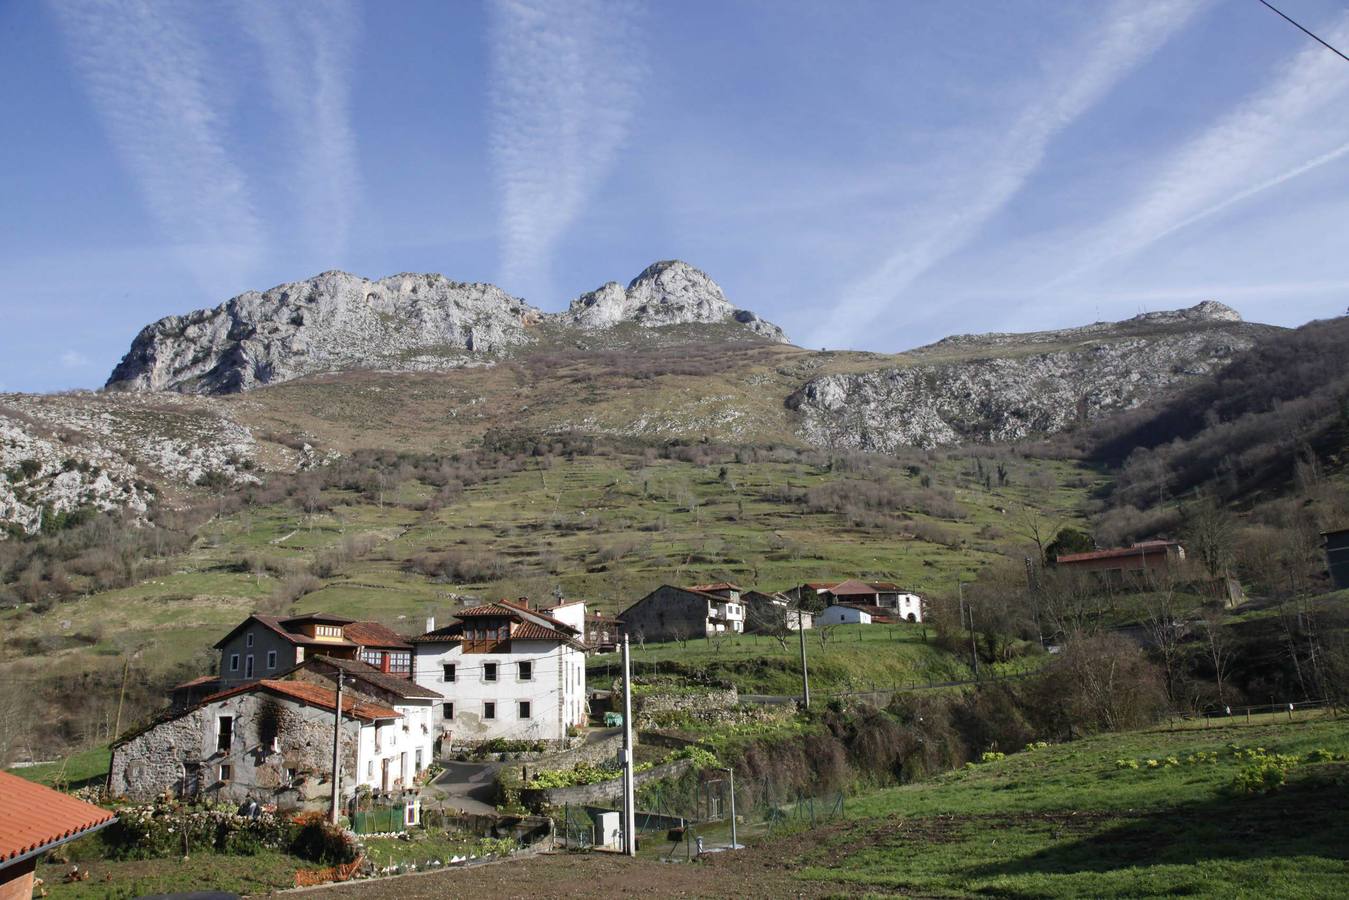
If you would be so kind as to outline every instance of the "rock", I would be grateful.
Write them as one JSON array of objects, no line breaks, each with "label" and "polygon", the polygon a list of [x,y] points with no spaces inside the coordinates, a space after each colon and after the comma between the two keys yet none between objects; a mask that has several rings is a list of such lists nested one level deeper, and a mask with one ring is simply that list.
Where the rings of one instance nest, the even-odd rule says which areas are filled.
[{"label": "rock", "polygon": [[633,279],[625,290],[617,282],[610,282],[574,300],[561,318],[564,323],[588,329],[605,328],[627,321],[647,327],[699,323],[738,323],[753,333],[777,342],[789,342],[781,328],[760,318],[752,312],[734,307],[726,298],[720,286],[702,271],[682,261],[673,260],[654,263]]},{"label": "rock", "polygon": [[537,326],[547,323],[594,332],[625,322],[654,326],[693,323],[736,323],[752,333],[778,341],[786,340],[780,328],[730,304],[714,281],[685,262],[662,262],[649,267],[624,290],[613,282],[574,301],[567,312],[550,316],[492,285],[458,283],[436,274],[404,274],[373,281],[343,272],[327,272],[307,280],[240,295],[215,308],[164,318],[142,330],[106,384],[112,389],[207,394],[234,393],[311,374],[357,369],[408,371],[440,370],[495,359],[507,350],[534,342]]},{"label": "rock", "polygon": [[[787,399],[787,407],[798,412],[798,434],[814,446],[890,453],[899,448],[999,442],[1053,434],[1114,412],[1135,407],[1169,388],[1224,367],[1233,355],[1254,345],[1265,326],[1246,326],[1236,312],[1212,301],[1187,310],[1146,314],[1120,323],[1105,323],[1054,332],[954,336],[913,352],[911,365],[854,373],[824,375],[810,380]],[[1056,344],[1056,349],[1033,352],[1038,344]],[[966,358],[951,359],[952,350]]]}]

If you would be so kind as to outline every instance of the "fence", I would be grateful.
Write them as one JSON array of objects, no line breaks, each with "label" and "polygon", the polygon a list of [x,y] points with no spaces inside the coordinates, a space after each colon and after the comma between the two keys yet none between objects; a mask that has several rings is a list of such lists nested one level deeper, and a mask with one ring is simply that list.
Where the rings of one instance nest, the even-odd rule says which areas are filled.
[{"label": "fence", "polygon": [[1167,726],[1170,730],[1195,730],[1250,725],[1265,725],[1283,722],[1303,721],[1324,716],[1338,716],[1339,710],[1333,700],[1310,700],[1304,701],[1275,702],[1253,706],[1219,707],[1197,715],[1173,715],[1168,717]]},{"label": "fence", "polygon": [[352,814],[352,830],[358,834],[373,834],[395,832],[400,832],[406,830],[405,819],[405,812],[402,806],[396,807],[380,807],[365,811],[358,811]]}]

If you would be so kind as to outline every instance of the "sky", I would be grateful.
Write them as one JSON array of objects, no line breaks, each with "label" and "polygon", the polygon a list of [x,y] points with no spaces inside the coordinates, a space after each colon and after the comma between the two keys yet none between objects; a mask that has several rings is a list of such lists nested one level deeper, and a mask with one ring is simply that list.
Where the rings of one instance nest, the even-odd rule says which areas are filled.
[{"label": "sky", "polygon": [[[733,302],[781,325],[802,347],[897,352],[955,333],[1060,328],[1219,299],[1256,321],[1287,325],[1343,314],[1349,304],[1349,64],[1253,0],[990,0],[797,2],[793,0],[507,0],[365,3],[348,0],[161,2],[157,0],[0,0],[0,392],[99,387],[144,324],[334,268],[374,278],[413,270],[494,283],[550,312],[609,280],[627,282],[653,260],[681,258],[711,274]],[[1349,53],[1349,5],[1342,0],[1275,0],[1279,8]]]}]

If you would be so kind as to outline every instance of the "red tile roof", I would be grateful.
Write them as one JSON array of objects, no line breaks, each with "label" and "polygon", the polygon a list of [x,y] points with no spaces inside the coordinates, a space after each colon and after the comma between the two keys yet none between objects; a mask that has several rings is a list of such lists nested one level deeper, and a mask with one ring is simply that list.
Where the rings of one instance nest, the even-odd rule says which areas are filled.
[{"label": "red tile roof", "polygon": [[105,826],[115,821],[114,813],[5,772],[0,772],[0,869],[47,846]]},{"label": "red tile roof", "polygon": [[442,642],[449,643],[462,641],[463,623],[455,623],[412,638],[412,643],[435,643]]},{"label": "red tile roof", "polygon": [[719,591],[740,591],[740,587],[732,583],[723,582],[717,583],[694,585],[687,588],[689,590],[705,593],[711,593]]},{"label": "red tile roof", "polygon": [[[264,679],[233,688],[205,698],[196,707],[204,706],[232,696],[257,690],[268,690],[317,707],[334,710],[336,706],[336,691],[306,682]],[[356,701],[346,694],[343,698],[343,713],[369,721],[402,717],[397,711],[381,705]]]},{"label": "red tile roof", "polygon": [[1059,563],[1069,563],[1101,559],[1124,558],[1143,556],[1148,553],[1160,553],[1180,546],[1179,542],[1171,541],[1149,541],[1135,544],[1126,548],[1115,548],[1079,553],[1058,555],[1055,560]]},{"label": "red tile roof", "polygon": [[397,648],[401,649],[410,648],[408,640],[380,623],[368,622],[356,622],[346,625],[343,630],[344,636],[349,640],[363,646],[382,648]]},{"label": "red tile roof", "polygon": [[848,579],[829,588],[829,592],[839,597],[846,596],[868,596],[878,594],[878,589],[868,584],[855,579]]},{"label": "red tile roof", "polygon": [[574,636],[531,622],[522,622],[515,626],[511,635],[512,639],[556,641],[575,644]]},{"label": "red tile roof", "polygon": [[199,687],[211,683],[218,683],[220,680],[218,676],[210,675],[203,675],[176,685],[169,689],[175,691],[193,687]]}]

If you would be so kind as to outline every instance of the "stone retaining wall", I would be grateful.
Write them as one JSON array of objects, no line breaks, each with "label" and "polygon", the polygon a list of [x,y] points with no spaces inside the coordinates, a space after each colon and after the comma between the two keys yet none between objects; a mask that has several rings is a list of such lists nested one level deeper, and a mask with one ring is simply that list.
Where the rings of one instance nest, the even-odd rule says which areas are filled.
[{"label": "stone retaining wall", "polygon": [[[622,799],[622,777],[593,784],[551,789],[534,789],[526,788],[521,790],[521,801],[528,809],[538,809],[561,806],[565,804],[582,805],[594,805]],[[639,786],[649,781],[678,777],[691,769],[694,765],[692,760],[681,759],[659,765],[635,775],[635,785]]]}]

